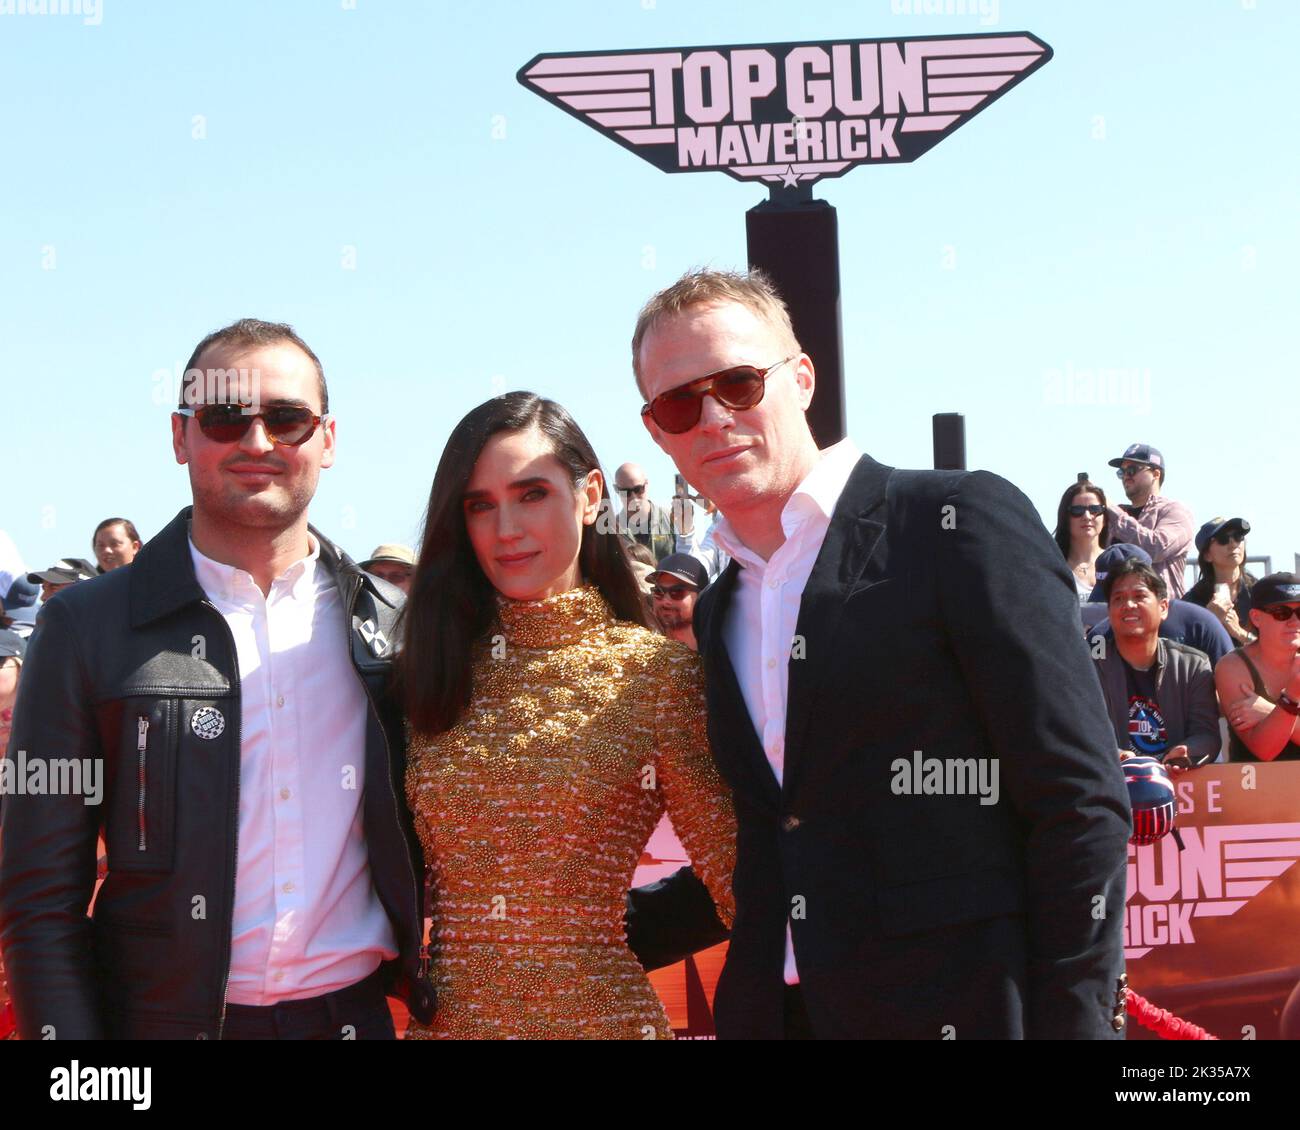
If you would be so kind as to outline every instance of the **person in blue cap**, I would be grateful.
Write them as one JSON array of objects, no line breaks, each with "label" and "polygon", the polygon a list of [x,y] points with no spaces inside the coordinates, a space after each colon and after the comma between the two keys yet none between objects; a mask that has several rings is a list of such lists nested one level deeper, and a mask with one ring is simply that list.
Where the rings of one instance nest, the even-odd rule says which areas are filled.
[{"label": "person in blue cap", "polygon": [[1195,538],[1200,577],[1187,593],[1187,600],[1209,610],[1222,624],[1235,645],[1242,646],[1256,639],[1248,612],[1252,606],[1251,591],[1257,579],[1244,568],[1246,557],[1245,540],[1251,529],[1250,523],[1243,518],[1215,517],[1201,527]]},{"label": "person in blue cap", "polygon": [[1154,569],[1165,581],[1171,598],[1181,598],[1186,590],[1185,569],[1188,550],[1193,541],[1194,522],[1191,512],[1185,505],[1163,496],[1167,473],[1165,460],[1161,452],[1149,444],[1136,443],[1129,446],[1121,456],[1108,461],[1109,466],[1116,468],[1129,504],[1109,505],[1108,512],[1111,541],[1136,544],[1150,555]]},{"label": "person in blue cap", "polygon": [[[1206,654],[1213,665],[1233,650],[1232,640],[1223,626],[1211,612],[1184,599],[1170,599],[1167,617],[1160,623],[1158,635],[1162,638],[1191,646]],[[1112,638],[1103,584],[1106,576],[1126,560],[1135,559],[1148,566],[1152,564],[1149,554],[1137,546],[1121,543],[1111,546],[1100,555],[1096,562],[1097,583],[1088,602],[1081,610],[1085,627],[1094,641],[1099,637]]]}]

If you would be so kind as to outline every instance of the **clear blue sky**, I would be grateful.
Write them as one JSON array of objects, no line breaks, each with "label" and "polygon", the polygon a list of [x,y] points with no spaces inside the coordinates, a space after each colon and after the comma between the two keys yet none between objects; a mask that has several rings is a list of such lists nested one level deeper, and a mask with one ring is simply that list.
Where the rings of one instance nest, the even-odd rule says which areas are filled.
[{"label": "clear blue sky", "polygon": [[[720,174],[666,176],[516,84],[515,71],[538,52],[1030,30],[1055,48],[1052,62],[914,164],[859,169],[814,191],[839,209],[850,435],[877,459],[903,466],[929,466],[931,412],[965,412],[970,463],[1013,479],[1048,519],[1077,470],[1112,477],[1104,462],[1138,439],[1162,447],[1171,467],[1168,493],[1190,504],[1197,518],[1242,514],[1256,526],[1248,548],[1289,569],[1300,540],[1296,508],[1296,263],[1300,261],[1300,109],[1293,88],[1300,5],[1287,0],[951,4],[972,14],[946,15],[935,0],[551,0],[547,3],[390,0],[231,0],[218,4],[104,0],[98,26],[75,16],[0,15],[0,128],[6,180],[0,219],[0,357],[8,478],[0,518],[32,569],[89,550],[97,520],[123,513],[150,537],[188,500],[188,480],[169,452],[167,382],[204,333],[241,315],[291,321],[323,359],[339,424],[340,460],[323,477],[311,519],[359,558],[379,541],[415,539],[435,466],[450,427],[475,404],[505,389],[530,388],[564,402],[588,432],[609,471],[627,458],[643,462],[660,501],[671,493],[673,469],[640,428],[627,344],[639,304],[691,265],[744,265],[744,212],[765,194]],[[1138,394],[1119,404],[1054,404],[1051,374],[1105,368],[1129,371]]]}]

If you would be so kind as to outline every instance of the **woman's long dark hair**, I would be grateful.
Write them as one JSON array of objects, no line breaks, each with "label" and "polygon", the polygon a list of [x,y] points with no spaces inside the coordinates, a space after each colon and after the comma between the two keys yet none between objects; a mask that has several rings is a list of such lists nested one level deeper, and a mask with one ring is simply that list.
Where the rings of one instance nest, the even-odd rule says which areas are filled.
[{"label": "woman's long dark hair", "polygon": [[[1071,539],[1068,508],[1079,494],[1086,492],[1094,493],[1104,507],[1107,501],[1104,491],[1094,483],[1084,480],[1072,484],[1064,493],[1058,506],[1056,527],[1053,535],[1064,556],[1068,561],[1071,545]],[[1100,548],[1105,549],[1110,545],[1111,539],[1108,513],[1104,512],[1102,516],[1102,522],[1099,542]]]},{"label": "woman's long dark hair", "polygon": [[[551,451],[566,469],[575,489],[599,463],[591,444],[568,412],[558,403],[521,390],[493,398],[470,411],[455,428],[439,461],[426,510],[420,553],[401,620],[402,647],[397,660],[399,688],[412,729],[432,735],[450,728],[469,702],[472,689],[471,647],[490,627],[496,614],[495,590],[478,563],[466,529],[463,498],[479,456],[491,436],[537,428],[550,444]],[[595,524],[583,526],[579,556],[582,579],[598,587],[617,618],[645,626],[644,606],[620,536],[610,518],[612,512],[607,483],[602,489],[601,511]]]}]

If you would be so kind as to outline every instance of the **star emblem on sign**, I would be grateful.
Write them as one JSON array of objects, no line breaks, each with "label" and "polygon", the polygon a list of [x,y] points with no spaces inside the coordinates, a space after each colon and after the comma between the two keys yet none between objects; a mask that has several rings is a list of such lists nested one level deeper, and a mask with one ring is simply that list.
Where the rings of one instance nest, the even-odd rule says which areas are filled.
[{"label": "star emblem on sign", "polygon": [[791,164],[782,176],[782,184],[786,187],[795,187],[798,185],[799,177],[795,172]]}]

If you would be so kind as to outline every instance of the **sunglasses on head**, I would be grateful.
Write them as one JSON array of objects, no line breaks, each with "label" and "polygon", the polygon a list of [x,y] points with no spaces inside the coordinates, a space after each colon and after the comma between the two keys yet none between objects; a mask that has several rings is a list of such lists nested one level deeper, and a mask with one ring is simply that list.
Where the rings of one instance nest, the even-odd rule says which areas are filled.
[{"label": "sunglasses on head", "polygon": [[261,419],[268,438],[276,445],[299,446],[309,439],[325,417],[314,413],[309,407],[300,405],[270,405],[260,412],[251,412],[241,404],[211,404],[193,408],[177,409],[180,415],[194,417],[205,437],[220,443],[234,443],[240,441],[250,429],[254,420]]},{"label": "sunglasses on head", "polygon": [[684,601],[685,596],[694,590],[684,585],[665,587],[656,585],[651,590],[652,595],[656,598],[670,598],[676,602]]},{"label": "sunglasses on head", "polygon": [[1072,517],[1081,517],[1086,513],[1095,516],[1100,516],[1105,510],[1105,506],[1101,504],[1092,504],[1086,505],[1074,504],[1069,506],[1068,511]]},{"label": "sunglasses on head", "polygon": [[1259,610],[1279,622],[1285,622],[1293,616],[1300,620],[1300,605],[1272,605]]},{"label": "sunglasses on head", "polygon": [[650,417],[667,434],[681,434],[696,426],[700,422],[704,396],[711,395],[730,410],[746,410],[757,406],[763,399],[767,374],[800,355],[795,354],[762,369],[748,365],[741,365],[699,378],[669,390],[642,407],[641,414]]},{"label": "sunglasses on head", "polygon": [[1222,531],[1214,536],[1213,541],[1221,546],[1227,546],[1231,540],[1239,543],[1244,540],[1245,535],[1239,530],[1233,530],[1231,531]]}]

